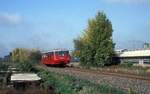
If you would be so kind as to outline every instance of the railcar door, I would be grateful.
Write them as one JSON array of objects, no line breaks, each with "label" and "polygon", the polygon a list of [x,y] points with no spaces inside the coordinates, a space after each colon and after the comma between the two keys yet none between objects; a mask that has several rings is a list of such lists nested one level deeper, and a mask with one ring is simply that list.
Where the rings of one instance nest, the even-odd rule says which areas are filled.
[{"label": "railcar door", "polygon": [[53,52],[49,52],[48,55],[48,59],[50,60],[48,60],[50,64],[52,64],[54,60],[53,61],[54,54],[53,56]]},{"label": "railcar door", "polygon": [[42,57],[42,62],[43,64],[47,64],[48,60],[48,58],[47,54],[43,54]]}]

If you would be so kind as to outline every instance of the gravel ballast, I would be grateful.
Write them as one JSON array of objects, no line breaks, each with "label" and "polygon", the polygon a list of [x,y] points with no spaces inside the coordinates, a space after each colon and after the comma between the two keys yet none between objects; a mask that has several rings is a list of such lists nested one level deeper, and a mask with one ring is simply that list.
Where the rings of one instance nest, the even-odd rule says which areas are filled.
[{"label": "gravel ballast", "polygon": [[91,72],[87,72],[76,70],[71,69],[67,68],[57,68],[51,67],[47,67],[45,68],[49,70],[48,71],[64,74],[70,75],[75,77],[88,80],[95,83],[102,84],[100,83],[105,83],[110,85],[114,87],[120,88],[126,91],[130,90],[129,89],[129,88],[133,90],[134,91],[135,91],[139,94],[150,94],[150,81],[135,79],[128,78],[124,77],[120,77],[108,75],[99,74]]}]

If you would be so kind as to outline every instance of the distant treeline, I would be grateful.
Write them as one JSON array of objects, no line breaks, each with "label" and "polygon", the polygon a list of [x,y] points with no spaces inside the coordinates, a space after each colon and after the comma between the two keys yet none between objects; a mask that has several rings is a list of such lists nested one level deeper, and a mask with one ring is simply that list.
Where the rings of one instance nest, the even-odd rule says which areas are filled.
[{"label": "distant treeline", "polygon": [[40,50],[34,49],[20,48],[16,48],[11,51],[13,52],[9,52],[11,53],[3,58],[0,58],[0,62],[16,62],[21,63],[26,62],[39,63],[41,59],[41,54]]}]

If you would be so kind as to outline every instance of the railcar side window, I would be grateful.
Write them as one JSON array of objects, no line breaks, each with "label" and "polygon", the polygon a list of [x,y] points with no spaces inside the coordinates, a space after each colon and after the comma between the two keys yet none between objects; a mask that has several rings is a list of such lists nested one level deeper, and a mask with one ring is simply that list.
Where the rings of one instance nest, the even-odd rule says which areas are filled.
[{"label": "railcar side window", "polygon": [[51,56],[53,55],[53,52],[49,52],[48,55]]}]

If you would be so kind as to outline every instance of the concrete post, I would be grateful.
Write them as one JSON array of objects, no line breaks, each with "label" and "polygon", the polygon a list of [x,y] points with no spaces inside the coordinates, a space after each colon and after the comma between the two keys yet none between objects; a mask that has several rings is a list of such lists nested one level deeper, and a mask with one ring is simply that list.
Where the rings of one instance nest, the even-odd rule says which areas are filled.
[{"label": "concrete post", "polygon": [[140,59],[139,62],[140,65],[143,65],[144,64],[144,60],[142,59]]}]

